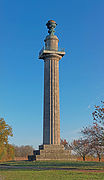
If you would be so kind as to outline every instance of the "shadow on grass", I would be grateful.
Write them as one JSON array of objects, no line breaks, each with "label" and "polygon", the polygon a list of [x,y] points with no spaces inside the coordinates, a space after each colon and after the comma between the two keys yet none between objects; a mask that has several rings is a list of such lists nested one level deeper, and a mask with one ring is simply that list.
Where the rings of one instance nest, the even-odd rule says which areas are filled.
[{"label": "shadow on grass", "polygon": [[48,168],[63,168],[67,169],[65,168],[78,169],[90,169],[88,170],[92,169],[90,170],[94,169],[92,170],[99,169],[104,169],[104,162],[79,162],[63,161],[32,161],[34,162],[26,161],[8,161],[10,162],[0,163],[1,168],[2,166],[6,167],[8,166],[12,168],[13,166],[15,167],[19,167],[23,168],[30,167],[42,168],[42,167],[47,169]]}]

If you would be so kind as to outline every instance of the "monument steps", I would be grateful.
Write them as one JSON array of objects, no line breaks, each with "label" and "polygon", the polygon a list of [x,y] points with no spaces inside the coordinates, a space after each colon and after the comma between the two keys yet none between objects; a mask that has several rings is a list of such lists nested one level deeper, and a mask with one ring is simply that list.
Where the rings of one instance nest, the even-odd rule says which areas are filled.
[{"label": "monument steps", "polygon": [[69,150],[65,150],[63,145],[41,145],[40,147],[39,145],[39,150],[37,150],[33,151],[33,155],[28,157],[29,160],[41,160],[39,161],[48,160],[70,160],[70,152]]}]

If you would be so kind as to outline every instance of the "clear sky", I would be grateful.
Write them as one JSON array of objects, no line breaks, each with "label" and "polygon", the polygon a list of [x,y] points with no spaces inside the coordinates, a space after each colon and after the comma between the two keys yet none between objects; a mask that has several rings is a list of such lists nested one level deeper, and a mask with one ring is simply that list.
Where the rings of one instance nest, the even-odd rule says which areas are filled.
[{"label": "clear sky", "polygon": [[7,123],[12,126],[14,137],[9,141],[12,143],[18,145],[28,144],[38,148],[38,144],[42,144],[43,108],[43,88],[44,72],[43,74],[44,66],[43,61],[38,59],[38,54],[44,44],[44,40],[47,34],[48,34],[46,26],[47,21],[51,19],[55,20],[57,24],[56,33],[59,39],[59,47],[65,48],[66,54],[60,62],[60,110],[61,132],[61,138],[65,138],[71,142],[74,138],[78,138],[80,129],[87,125],[92,124],[92,118],[91,114],[94,109],[94,104],[98,105],[102,99],[104,101],[104,0],[51,0],[53,1],[45,0],[0,0],[0,117],[4,117]]}]

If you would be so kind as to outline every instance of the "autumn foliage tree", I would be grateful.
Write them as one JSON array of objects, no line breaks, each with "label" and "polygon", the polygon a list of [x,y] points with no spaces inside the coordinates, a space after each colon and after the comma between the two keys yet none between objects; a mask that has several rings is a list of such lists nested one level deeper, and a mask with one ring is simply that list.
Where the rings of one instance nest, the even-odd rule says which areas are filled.
[{"label": "autumn foliage tree", "polygon": [[89,144],[89,143],[88,139],[83,139],[81,138],[77,140],[74,140],[71,144],[73,151],[75,151],[77,154],[78,155],[82,157],[84,162],[86,158],[86,155],[88,155],[90,149]]},{"label": "autumn foliage tree", "polygon": [[99,159],[100,162],[101,158],[104,154],[104,102],[100,102],[102,103],[101,106],[95,106],[95,111],[92,113],[93,117],[93,125],[91,126],[86,127],[82,129],[81,133],[82,133],[84,139],[87,139],[89,148],[89,154],[92,155],[97,155]]},{"label": "autumn foliage tree", "polygon": [[99,106],[95,106],[95,111],[92,113],[93,117],[94,120],[101,125],[102,123],[104,129],[104,102],[102,101],[101,100],[101,105]]},{"label": "autumn foliage tree", "polygon": [[101,102],[101,106],[95,106],[95,111],[92,113],[94,122],[95,123],[97,124],[100,130],[99,137],[101,145],[103,145],[104,147],[104,103],[102,100]]},{"label": "autumn foliage tree", "polygon": [[93,154],[94,156],[94,154],[98,156],[100,162],[101,158],[102,154],[103,156],[104,150],[104,146],[102,144],[101,136],[102,132],[101,134],[101,129],[97,123],[93,123],[95,124],[92,126],[88,126],[90,127],[83,128],[83,130],[81,131],[85,138],[87,138],[89,143],[90,151],[91,156]]},{"label": "autumn foliage tree", "polygon": [[77,140],[75,140],[71,143],[73,150],[74,151],[78,154],[77,155],[81,156],[85,162],[85,159],[88,154],[89,155],[93,155],[93,156],[97,155],[99,159],[99,162],[101,159],[103,155],[104,157],[104,102],[102,101],[101,100],[101,105],[99,106],[95,106],[95,111],[92,113],[93,117],[93,124],[92,126],[88,126],[84,128],[81,130],[82,138],[81,138]]},{"label": "autumn foliage tree", "polygon": [[101,106],[95,106],[95,111],[92,113],[93,117],[93,125],[85,128],[84,127],[82,131],[81,131],[85,138],[87,138],[89,141],[91,149],[90,150],[90,154],[96,154],[98,157],[100,162],[102,156],[104,155],[104,102],[101,102]]},{"label": "autumn foliage tree", "polygon": [[13,146],[8,143],[8,139],[10,135],[11,138],[13,136],[12,129],[5,121],[3,118],[0,118],[0,160],[6,160],[13,159],[14,155],[14,150]]},{"label": "autumn foliage tree", "polygon": [[69,144],[68,143],[66,139],[60,139],[60,144],[64,145],[64,148],[67,149],[68,149]]}]

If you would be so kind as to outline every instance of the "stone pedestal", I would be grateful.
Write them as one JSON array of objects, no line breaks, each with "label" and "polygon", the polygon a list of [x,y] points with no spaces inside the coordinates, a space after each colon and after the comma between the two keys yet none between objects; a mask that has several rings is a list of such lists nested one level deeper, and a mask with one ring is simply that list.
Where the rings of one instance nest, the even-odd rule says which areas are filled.
[{"label": "stone pedestal", "polygon": [[40,147],[39,145],[39,150],[36,150],[34,151],[32,156],[28,156],[28,160],[32,161],[35,160],[43,161],[46,160],[70,160],[70,154],[69,150],[64,150],[64,146],[62,145],[41,145]]}]

